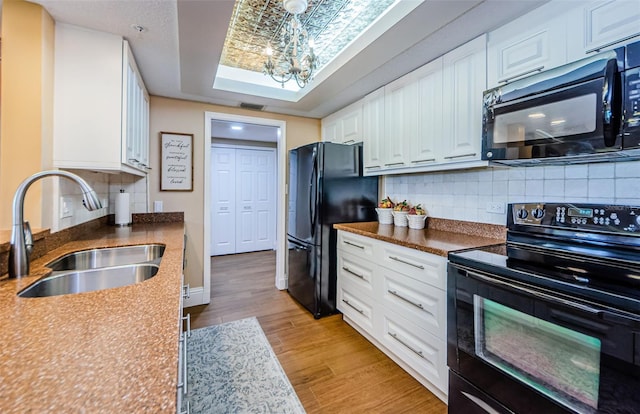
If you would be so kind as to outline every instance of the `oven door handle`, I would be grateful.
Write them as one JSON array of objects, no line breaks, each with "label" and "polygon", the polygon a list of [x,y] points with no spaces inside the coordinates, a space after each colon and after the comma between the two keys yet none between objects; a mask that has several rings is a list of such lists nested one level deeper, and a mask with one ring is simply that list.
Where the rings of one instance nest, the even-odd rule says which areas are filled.
[{"label": "oven door handle", "polygon": [[597,316],[601,316],[605,311],[598,309],[579,303],[571,301],[547,294],[520,286],[504,281],[497,279],[478,273],[467,270],[467,274],[491,284],[498,285],[546,300],[554,303],[563,305],[584,311]]}]

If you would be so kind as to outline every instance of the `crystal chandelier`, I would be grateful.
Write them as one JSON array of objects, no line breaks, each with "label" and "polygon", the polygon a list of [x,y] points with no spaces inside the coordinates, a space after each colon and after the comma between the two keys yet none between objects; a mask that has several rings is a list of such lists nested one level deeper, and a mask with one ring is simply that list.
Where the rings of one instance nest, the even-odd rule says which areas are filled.
[{"label": "crystal chandelier", "polygon": [[314,72],[317,66],[317,58],[313,51],[313,40],[309,38],[307,31],[303,26],[299,19],[298,15],[307,9],[307,0],[283,0],[283,5],[286,11],[291,14],[291,19],[283,26],[279,48],[282,52],[279,57],[272,58],[274,51],[270,45],[266,48],[267,60],[264,64],[263,73],[270,76],[284,88],[284,84],[293,78],[300,88],[304,88],[313,78]]}]

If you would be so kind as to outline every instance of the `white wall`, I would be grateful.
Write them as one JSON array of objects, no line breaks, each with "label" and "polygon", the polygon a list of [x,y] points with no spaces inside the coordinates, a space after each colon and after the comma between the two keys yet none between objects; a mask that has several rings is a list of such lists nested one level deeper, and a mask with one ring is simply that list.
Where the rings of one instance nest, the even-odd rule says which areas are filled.
[{"label": "white wall", "polygon": [[600,163],[565,166],[491,168],[462,171],[386,176],[384,180],[385,195],[389,195],[394,201],[401,201],[405,199],[412,204],[422,203],[430,216],[443,218],[506,225],[506,214],[495,214],[486,212],[486,205],[490,202],[504,203],[530,201],[551,201],[606,203],[640,206],[640,161],[613,163]]}]

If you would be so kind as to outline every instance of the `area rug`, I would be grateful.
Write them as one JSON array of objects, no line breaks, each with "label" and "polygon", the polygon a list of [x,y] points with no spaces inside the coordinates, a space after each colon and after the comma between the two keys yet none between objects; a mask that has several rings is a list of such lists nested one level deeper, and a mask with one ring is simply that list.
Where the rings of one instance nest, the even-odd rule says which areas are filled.
[{"label": "area rug", "polygon": [[192,330],[192,334],[188,342],[188,398],[191,414],[229,413],[305,413],[301,403],[275,355],[257,319],[253,317],[209,327]]}]

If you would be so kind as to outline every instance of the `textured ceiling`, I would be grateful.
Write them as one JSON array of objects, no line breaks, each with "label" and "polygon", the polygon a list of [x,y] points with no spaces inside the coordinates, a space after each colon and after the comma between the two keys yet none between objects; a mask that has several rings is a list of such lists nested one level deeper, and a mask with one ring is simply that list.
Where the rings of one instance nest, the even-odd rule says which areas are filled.
[{"label": "textured ceiling", "polygon": [[[276,60],[281,53],[280,34],[291,16],[284,8],[281,0],[237,0],[234,6],[233,14],[226,37],[220,63],[226,66],[258,72],[262,72],[265,57],[265,50],[268,45],[273,47]],[[299,17],[302,24],[315,44],[314,51],[318,58],[318,71],[363,31],[395,1],[391,0],[311,0],[305,10]]]}]

